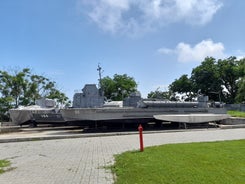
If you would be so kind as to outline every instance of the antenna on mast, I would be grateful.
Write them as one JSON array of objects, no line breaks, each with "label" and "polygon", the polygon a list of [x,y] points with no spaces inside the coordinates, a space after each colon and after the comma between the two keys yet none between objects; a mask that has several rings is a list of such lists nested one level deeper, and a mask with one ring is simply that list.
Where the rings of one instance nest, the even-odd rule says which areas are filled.
[{"label": "antenna on mast", "polygon": [[102,78],[102,71],[103,73],[102,68],[100,65],[100,63],[98,63],[98,67],[97,70],[99,73],[99,85],[98,85],[101,95],[103,95],[103,87],[101,82]]}]

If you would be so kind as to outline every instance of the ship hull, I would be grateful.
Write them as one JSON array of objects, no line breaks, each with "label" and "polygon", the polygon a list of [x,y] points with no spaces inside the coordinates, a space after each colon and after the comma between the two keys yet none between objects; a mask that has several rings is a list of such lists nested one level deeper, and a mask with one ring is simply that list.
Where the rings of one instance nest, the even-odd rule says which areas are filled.
[{"label": "ship hull", "polygon": [[53,113],[54,109],[40,109],[42,110],[38,109],[39,110],[35,109],[27,109],[29,110],[25,109],[23,110],[15,109],[10,109],[9,112],[12,123],[16,124],[17,125],[21,125],[26,123],[30,121],[35,121],[35,119],[33,115],[34,114],[49,114]]},{"label": "ship hull", "polygon": [[[79,108],[61,109],[60,111],[64,120],[69,122],[72,121],[96,121],[117,120],[124,120],[131,119],[129,120],[138,119],[154,119],[154,115],[160,115],[164,114],[167,115],[172,114],[170,115],[185,114],[204,114],[212,112],[212,108],[127,108],[123,107],[121,108]],[[218,109],[220,110],[215,109],[215,113],[220,114],[224,114],[226,110],[222,109]]]},{"label": "ship hull", "polygon": [[220,121],[226,119],[228,119],[230,116],[227,114],[216,114],[209,113],[205,114],[185,114],[167,115],[154,115],[154,118],[158,120],[174,122],[189,123],[200,123],[211,122]]}]

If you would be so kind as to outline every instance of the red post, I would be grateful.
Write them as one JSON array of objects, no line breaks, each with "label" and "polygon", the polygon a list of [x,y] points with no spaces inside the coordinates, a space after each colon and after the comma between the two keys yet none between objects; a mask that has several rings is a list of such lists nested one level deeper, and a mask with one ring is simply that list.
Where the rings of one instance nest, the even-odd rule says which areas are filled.
[{"label": "red post", "polygon": [[143,152],[144,151],[143,138],[143,126],[142,128],[141,123],[138,128],[139,133],[140,145],[140,151]]}]

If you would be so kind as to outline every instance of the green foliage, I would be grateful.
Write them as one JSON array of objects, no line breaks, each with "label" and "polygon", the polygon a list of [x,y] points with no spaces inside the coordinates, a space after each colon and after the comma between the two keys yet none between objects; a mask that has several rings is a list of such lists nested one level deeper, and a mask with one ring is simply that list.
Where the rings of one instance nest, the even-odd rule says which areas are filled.
[{"label": "green foliage", "polygon": [[219,101],[221,100],[226,103],[241,103],[245,101],[245,59],[236,60],[236,57],[230,57],[226,59],[220,60],[222,59],[216,60],[211,57],[207,57],[201,64],[192,70],[191,76],[189,79],[187,75],[183,75],[178,79],[177,79],[171,84],[170,84],[169,88],[173,93],[186,94],[187,99],[191,99],[196,96],[199,91],[204,95],[209,96],[209,99],[213,101]]},{"label": "green foliage", "polygon": [[117,89],[116,88],[115,81],[108,76],[101,79],[101,87],[103,90],[105,97],[109,99],[111,98],[113,93],[115,93]]},{"label": "green foliage", "polygon": [[201,64],[201,65],[197,67],[192,70],[191,79],[193,82],[194,90],[192,90],[196,93],[199,91],[197,90],[201,90],[201,93],[207,96],[209,96],[210,100],[219,101],[219,97],[217,94],[221,93],[222,89],[223,90],[222,86],[222,82],[219,75],[217,63],[215,59],[211,57],[207,57]]},{"label": "green foliage", "polygon": [[227,103],[235,103],[235,99],[238,92],[238,82],[240,78],[242,75],[241,66],[240,68],[239,61],[234,57],[230,57],[230,58],[218,61],[217,65],[219,73],[219,77],[220,77],[222,81],[222,86],[223,84],[228,92],[223,92],[224,95]]},{"label": "green foliage", "polygon": [[240,117],[245,118],[245,112],[239,111],[227,111],[227,113],[233,117]]},{"label": "green foliage", "polygon": [[7,111],[11,108],[13,107],[11,106],[12,98],[10,97],[3,97],[1,98],[0,99],[0,121],[9,121],[9,117]]},{"label": "green foliage", "polygon": [[62,92],[54,88],[51,88],[50,92],[49,93],[46,97],[50,99],[57,99],[55,100],[59,103],[67,105],[65,106],[70,106],[71,102],[70,100],[69,102],[69,98]]},{"label": "green foliage", "polygon": [[178,79],[177,79],[171,84],[170,84],[169,88],[172,93],[176,93],[176,92],[180,94],[185,95],[185,100],[187,101],[192,100],[192,99],[194,96],[192,90],[193,92],[193,85],[192,81],[188,78],[188,75],[183,75]]},{"label": "green foliage", "polygon": [[241,59],[239,63],[239,67],[242,78],[241,76],[240,81],[239,79],[237,83],[238,85],[238,89],[236,98],[235,98],[238,103],[245,103],[245,58],[243,59]]},{"label": "green foliage", "polygon": [[152,91],[148,94],[147,98],[158,99],[170,100],[171,98],[171,92],[169,91],[161,91],[157,89],[158,90]]},{"label": "green foliage", "polygon": [[230,141],[222,142],[204,143],[172,144],[147,148],[142,152],[135,151],[133,152],[127,152],[116,156],[114,166],[111,167],[113,172],[117,175],[116,182],[118,184],[125,183],[130,184],[141,183],[145,184],[166,183],[172,184],[177,183],[195,184],[197,183],[201,184],[212,183],[216,184],[225,183],[244,183],[245,179],[244,171],[245,165],[245,140],[238,141]]},{"label": "green foliage", "polygon": [[8,98],[6,97],[13,98],[15,105],[15,107],[18,107],[19,104],[24,93],[25,93],[27,86],[28,80],[27,78],[30,73],[30,70],[26,68],[22,69],[24,70],[18,72],[16,71],[15,70],[13,75],[12,75],[5,71],[0,71],[0,75],[1,77],[0,79],[1,87],[0,91],[3,97]]},{"label": "green foliage", "polygon": [[5,170],[3,169],[10,166],[10,162],[6,160],[0,160],[0,174],[4,172]]},{"label": "green foliage", "polygon": [[238,86],[237,95],[235,98],[235,100],[239,103],[245,103],[245,77],[244,77],[238,82]]},{"label": "green foliage", "polygon": [[113,79],[109,77],[108,76],[101,79],[101,88],[103,89],[105,97],[108,99],[115,100],[121,100],[126,97],[130,95],[129,94],[136,91],[137,89],[137,84],[134,79],[135,78],[130,77],[125,74],[121,75],[115,74],[113,77]]},{"label": "green foliage", "polygon": [[6,71],[0,71],[0,112],[2,117],[4,117],[8,109],[22,105],[30,105],[35,104],[35,101],[40,98],[47,97],[52,99],[56,99],[59,102],[67,102],[68,100],[64,93],[60,92],[56,87],[55,82],[51,81],[47,78],[43,76],[39,75],[31,74],[29,67],[24,69],[10,73]]}]

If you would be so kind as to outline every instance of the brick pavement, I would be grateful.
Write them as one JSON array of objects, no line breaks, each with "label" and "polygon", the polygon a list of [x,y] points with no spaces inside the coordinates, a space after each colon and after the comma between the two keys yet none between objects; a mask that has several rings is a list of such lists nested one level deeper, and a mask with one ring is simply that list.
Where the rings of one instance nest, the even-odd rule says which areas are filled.
[{"label": "brick pavement", "polygon": [[[97,183],[102,184],[113,183],[113,176],[110,171],[103,168],[113,163],[113,155],[121,153],[128,150],[138,149],[139,146],[138,135],[127,135],[123,136],[93,137],[86,138],[66,139],[39,141],[8,143],[0,143],[0,159],[7,159],[11,161],[14,169],[0,175],[0,183],[3,184],[95,184]],[[170,143],[195,142],[226,140],[245,139],[245,129],[229,129],[225,130],[215,129],[208,129],[210,130],[192,131],[163,133],[147,134],[144,135],[144,140],[145,146],[157,145]]]}]

